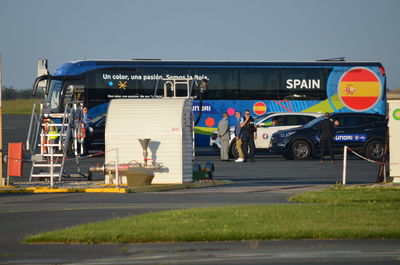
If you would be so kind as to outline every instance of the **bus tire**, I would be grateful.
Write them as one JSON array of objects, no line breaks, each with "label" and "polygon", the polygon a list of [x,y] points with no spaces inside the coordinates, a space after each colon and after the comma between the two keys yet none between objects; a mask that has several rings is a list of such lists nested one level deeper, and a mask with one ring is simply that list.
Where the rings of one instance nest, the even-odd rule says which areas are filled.
[{"label": "bus tire", "polygon": [[306,141],[302,140],[297,140],[292,144],[291,151],[291,157],[296,160],[305,160],[310,158],[312,153],[312,150],[310,146]]},{"label": "bus tire", "polygon": [[236,140],[233,140],[229,147],[229,151],[228,155],[230,156],[228,157],[232,159],[236,159],[240,156],[239,155],[236,148]]},{"label": "bus tire", "polygon": [[368,158],[375,161],[382,161],[383,157],[384,157],[385,147],[383,142],[379,140],[373,140],[367,144],[365,150],[365,154],[367,157]]}]

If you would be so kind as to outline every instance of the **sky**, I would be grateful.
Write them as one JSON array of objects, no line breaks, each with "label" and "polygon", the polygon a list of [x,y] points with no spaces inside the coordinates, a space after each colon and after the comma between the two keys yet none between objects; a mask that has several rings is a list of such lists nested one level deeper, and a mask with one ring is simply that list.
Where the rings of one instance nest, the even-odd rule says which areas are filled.
[{"label": "sky", "polygon": [[51,73],[64,62],[83,59],[117,59],[150,58],[170,60],[304,61],[313,61],[319,59],[338,57],[346,57],[346,61],[381,61],[387,71],[387,89],[400,88],[400,0],[242,0],[141,0],[0,0],[0,50],[3,60],[3,86],[11,86],[17,89],[31,88],[36,75],[37,59],[48,58]]}]

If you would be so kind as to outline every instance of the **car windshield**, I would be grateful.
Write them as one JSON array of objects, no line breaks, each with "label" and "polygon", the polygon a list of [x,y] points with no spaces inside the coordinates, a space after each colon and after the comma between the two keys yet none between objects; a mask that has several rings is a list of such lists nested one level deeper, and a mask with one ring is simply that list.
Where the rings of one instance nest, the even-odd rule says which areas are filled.
[{"label": "car windshield", "polygon": [[323,116],[319,117],[315,119],[314,119],[303,126],[305,128],[309,128],[314,126],[319,123],[319,122],[325,118],[326,117]]}]

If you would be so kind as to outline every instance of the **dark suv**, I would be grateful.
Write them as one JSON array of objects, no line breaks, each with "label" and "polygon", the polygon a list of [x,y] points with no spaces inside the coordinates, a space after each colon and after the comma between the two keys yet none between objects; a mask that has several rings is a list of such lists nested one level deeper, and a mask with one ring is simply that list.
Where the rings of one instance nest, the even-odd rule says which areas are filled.
[{"label": "dark suv", "polygon": [[[343,146],[345,145],[373,160],[382,160],[384,153],[384,145],[387,133],[387,121],[385,116],[377,114],[355,113],[333,113],[330,117],[333,121],[337,120],[340,124],[335,127],[335,137],[333,143],[333,147],[335,152],[343,152]],[[289,159],[307,159],[316,154],[319,154],[320,145],[318,139],[318,128],[320,123],[325,117],[320,117],[299,128],[277,132],[272,137],[271,142],[273,150]]]}]

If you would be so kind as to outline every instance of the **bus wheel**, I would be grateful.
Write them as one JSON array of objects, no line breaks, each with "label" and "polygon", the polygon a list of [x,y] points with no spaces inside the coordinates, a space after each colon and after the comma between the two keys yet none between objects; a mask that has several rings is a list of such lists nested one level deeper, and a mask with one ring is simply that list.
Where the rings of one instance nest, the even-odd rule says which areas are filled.
[{"label": "bus wheel", "polygon": [[311,148],[309,144],[305,141],[301,140],[298,140],[292,144],[291,153],[291,157],[296,160],[303,160],[308,159],[311,155]]},{"label": "bus wheel", "polygon": [[233,140],[231,144],[230,143],[229,152],[229,158],[233,158],[236,159],[240,156],[239,155],[236,148],[236,140]]},{"label": "bus wheel", "polygon": [[365,151],[366,156],[370,159],[377,161],[381,161],[383,158],[384,154],[384,150],[385,150],[383,142],[378,140],[374,140],[367,144]]}]

